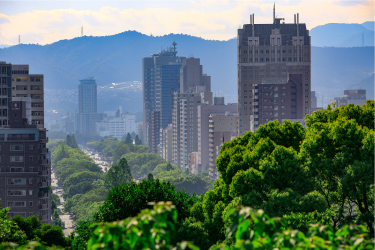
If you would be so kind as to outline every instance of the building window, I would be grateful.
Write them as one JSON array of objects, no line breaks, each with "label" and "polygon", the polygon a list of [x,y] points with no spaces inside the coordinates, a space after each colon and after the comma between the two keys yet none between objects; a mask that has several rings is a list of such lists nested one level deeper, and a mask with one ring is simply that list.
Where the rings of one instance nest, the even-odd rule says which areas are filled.
[{"label": "building window", "polygon": [[33,190],[29,190],[29,196],[32,196],[33,194]]},{"label": "building window", "polygon": [[23,145],[10,145],[10,150],[13,151],[22,151],[23,149]]},{"label": "building window", "polygon": [[29,161],[32,162],[33,162],[34,158],[34,156],[29,156]]},{"label": "building window", "polygon": [[24,172],[24,168],[22,167],[11,167],[10,170],[12,172]]},{"label": "building window", "polygon": [[33,178],[29,178],[29,183],[30,185],[33,184]]},{"label": "building window", "polygon": [[11,156],[10,158],[10,162],[23,162],[23,156]]},{"label": "building window", "polygon": [[26,180],[25,178],[21,178],[15,179],[11,178],[9,179],[8,180],[8,185],[24,185],[26,184]]},{"label": "building window", "polygon": [[29,201],[29,207],[33,207],[33,201]]},{"label": "building window", "polygon": [[9,201],[8,203],[8,207],[26,207],[26,201]]},{"label": "building window", "polygon": [[26,190],[8,190],[7,195],[10,196],[26,196]]}]

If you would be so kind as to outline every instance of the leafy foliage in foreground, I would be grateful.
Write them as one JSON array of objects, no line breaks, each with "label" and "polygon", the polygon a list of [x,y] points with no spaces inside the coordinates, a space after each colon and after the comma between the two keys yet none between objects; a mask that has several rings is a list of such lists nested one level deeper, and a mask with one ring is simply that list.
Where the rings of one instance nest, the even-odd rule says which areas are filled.
[{"label": "leafy foliage in foreground", "polygon": [[[11,243],[4,243],[0,245],[0,249],[28,249],[24,246],[19,248],[17,244],[22,245],[26,244],[32,246],[42,246],[40,249],[45,249],[43,246],[49,246],[57,245],[65,247],[70,247],[71,243],[69,238],[65,238],[61,227],[57,226],[53,226],[49,224],[42,224],[37,216],[33,216],[26,218],[21,217],[23,216],[16,216],[11,219],[8,219],[9,208],[4,208],[0,210],[0,242],[13,242]],[[34,241],[36,243],[29,243]]]},{"label": "leafy foliage in foreground", "polygon": [[[288,228],[285,221],[280,218],[270,218],[261,210],[254,210],[248,207],[238,207],[230,210],[227,215],[233,222],[227,229],[227,242],[222,243],[212,247],[211,249],[276,249],[309,249],[313,248],[326,249],[374,249],[374,243],[365,232],[366,230],[361,226],[347,225],[335,232],[332,227],[321,225],[312,225],[306,234],[300,231]],[[103,223],[99,223],[94,230],[93,235],[88,243],[88,249],[172,249],[200,249],[191,243],[184,241],[173,246],[173,241],[176,236],[175,229],[175,225],[177,221],[177,212],[174,206],[168,202],[155,204],[152,210],[146,209],[142,211],[137,216],[120,221]]]}]

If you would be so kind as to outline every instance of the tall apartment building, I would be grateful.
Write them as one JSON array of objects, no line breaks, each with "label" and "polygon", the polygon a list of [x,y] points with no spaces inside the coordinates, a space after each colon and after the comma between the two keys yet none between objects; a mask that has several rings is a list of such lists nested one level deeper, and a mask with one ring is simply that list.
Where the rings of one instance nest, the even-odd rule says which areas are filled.
[{"label": "tall apartment building", "polygon": [[219,176],[216,166],[215,162],[219,154],[221,147],[224,142],[232,140],[233,138],[237,136],[238,122],[238,113],[232,113],[228,111],[224,114],[210,114],[209,119],[209,138],[208,143],[209,159],[209,176],[212,178],[217,179]]},{"label": "tall apartment building", "polygon": [[8,106],[11,99],[12,77],[11,78],[12,72],[12,65],[5,62],[0,62],[0,82],[1,86],[0,91],[0,128],[4,126],[4,125],[8,125]]},{"label": "tall apartment building", "polygon": [[173,138],[173,134],[172,123],[168,125],[169,126],[165,129],[161,129],[160,134],[159,152],[159,156],[165,159],[166,161],[171,162],[172,162],[172,154]]},{"label": "tall apartment building", "polygon": [[252,92],[253,100],[252,107],[254,111],[254,115],[251,115],[250,124],[250,130],[255,131],[261,125],[273,120],[278,120],[281,124],[283,120],[300,120],[304,118],[303,102],[304,100],[303,96],[302,75],[300,74],[290,74],[288,78],[285,82],[276,83],[272,81],[253,85],[253,94]]},{"label": "tall apartment building", "polygon": [[[224,114],[228,112],[232,114],[237,114],[237,110],[238,108],[237,104],[232,104],[224,105],[224,97],[214,97],[214,105],[210,104],[203,104],[198,107],[197,122],[197,126],[198,134],[197,132],[198,146],[198,163],[200,166],[201,171],[205,171],[209,169],[209,121],[210,115],[215,114],[219,115],[220,114]],[[233,125],[237,126],[237,122]]]},{"label": "tall apartment building", "polygon": [[289,74],[302,74],[303,100],[302,105],[303,115],[309,114],[311,107],[310,97],[311,87],[311,39],[305,24],[299,22],[299,14],[294,15],[294,23],[284,23],[283,18],[275,18],[275,8],[274,8],[272,24],[255,24],[254,19],[254,14],[250,16],[250,24],[244,24],[242,29],[238,29],[238,112],[239,116],[238,131],[240,135],[250,130],[250,123],[256,124],[256,118],[259,114],[259,111],[253,110],[264,104],[255,105],[253,96],[254,84],[262,84],[262,82],[286,82]]},{"label": "tall apartment building", "polygon": [[182,61],[180,87],[180,93],[174,93],[173,103],[172,122],[173,137],[172,148],[172,162],[177,165],[184,171],[189,164],[189,154],[198,151],[198,129],[197,125],[198,113],[198,107],[202,104],[212,104],[212,97],[210,77],[203,74],[202,66],[200,64],[200,59],[196,58],[187,58]]},{"label": "tall apartment building", "polygon": [[[28,75],[28,67],[15,65],[0,63],[1,82],[7,83],[7,100],[8,104],[1,107],[6,111],[8,118],[6,122],[2,122],[2,127],[0,131],[0,197],[3,207],[10,207],[9,217],[20,215],[26,218],[32,215],[38,215],[42,223],[51,223],[51,192],[49,189],[51,182],[50,163],[47,157],[48,151],[45,144],[49,141],[46,136],[46,129],[40,127],[44,118],[30,112],[34,108],[31,103],[39,103],[39,101],[32,102],[32,95],[37,94],[43,96],[43,84],[34,84],[30,79],[34,76],[39,79],[43,79],[43,75]],[[21,92],[24,96],[12,97],[12,89],[10,84],[12,77],[17,84],[13,86],[16,94],[17,86],[27,86],[27,90],[25,89]],[[40,86],[36,93],[30,86]],[[18,77],[23,77],[20,79],[28,79],[25,81],[17,81]],[[41,98],[41,107],[43,107],[43,98]],[[33,122],[33,117],[40,122]],[[15,75],[12,75],[12,69]]]},{"label": "tall apartment building", "polygon": [[150,130],[151,134],[151,138],[148,139],[151,141],[151,147],[149,148],[152,153],[158,154],[158,146],[160,142],[160,111],[153,111],[151,114],[151,125]]},{"label": "tall apartment building", "polygon": [[28,98],[32,99],[31,100],[31,106],[32,124],[36,124],[38,128],[44,128],[44,78],[43,74],[29,74],[29,65],[12,65],[12,100],[24,100],[29,103]]},{"label": "tall apartment building", "polygon": [[169,115],[172,111],[171,104],[167,101],[172,99],[173,92],[179,90],[179,78],[176,71],[180,64],[183,57],[178,57],[175,45],[175,42],[173,47],[156,54],[152,54],[151,57],[146,57],[142,59],[143,85],[143,136],[144,140],[143,143],[150,148],[152,147],[151,120],[153,110],[154,111],[161,111],[160,117],[162,126],[166,127],[168,125],[167,121],[171,122],[171,118]]},{"label": "tall apartment building", "polygon": [[98,115],[97,112],[97,86],[96,82],[93,77],[89,77],[88,79],[80,80],[80,84],[78,86],[78,105],[79,103],[78,112],[78,132],[84,134],[96,134],[96,124]]},{"label": "tall apartment building", "polygon": [[344,90],[344,97],[335,97],[334,100],[331,101],[331,104],[335,104],[335,107],[339,107],[339,106],[351,104],[360,105],[364,105],[366,102],[366,90],[364,89],[353,89],[351,90]]}]

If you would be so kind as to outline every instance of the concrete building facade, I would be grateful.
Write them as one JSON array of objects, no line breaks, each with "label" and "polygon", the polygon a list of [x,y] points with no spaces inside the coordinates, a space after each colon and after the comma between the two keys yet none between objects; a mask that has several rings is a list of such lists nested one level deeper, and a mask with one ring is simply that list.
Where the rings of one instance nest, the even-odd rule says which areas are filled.
[{"label": "concrete building facade", "polygon": [[10,63],[2,62],[1,60],[0,65],[0,82],[1,86],[0,91],[0,128],[4,126],[8,125],[8,110],[9,106],[8,106],[11,99],[12,77],[12,66]]},{"label": "concrete building facade", "polygon": [[298,74],[290,74],[287,81],[283,83],[265,82],[261,84],[254,84],[252,96],[253,96],[252,108],[254,113],[251,117],[250,130],[255,131],[261,125],[273,120],[278,120],[281,124],[282,120],[291,119],[303,119],[305,115],[303,107],[304,98],[303,97],[302,75]]},{"label": "concrete building facade", "polygon": [[[41,74],[29,74],[29,65],[12,65],[12,100],[26,100],[27,97],[31,98],[31,111],[32,119],[31,117],[32,124],[36,124],[38,128],[44,128],[44,76]],[[13,98],[17,97],[17,99]]]},{"label": "concrete building facade", "polygon": [[229,111],[224,114],[210,114],[209,119],[209,138],[208,143],[209,159],[209,176],[212,178],[217,179],[219,176],[216,166],[215,162],[219,154],[221,147],[224,142],[229,141],[233,139],[237,136],[238,122],[238,113],[232,113]]},{"label": "concrete building facade", "polygon": [[[215,114],[224,114],[228,112],[233,114],[237,114],[237,108],[238,110],[237,104],[232,104],[224,105],[224,101],[223,98],[215,97],[214,105],[207,104],[203,104],[198,106],[197,121],[197,126],[198,134],[197,132],[198,146],[198,157],[201,171],[205,171],[209,169],[209,119],[210,115]],[[237,126],[237,121],[234,125]]]},{"label": "concrete building facade", "polygon": [[251,130],[250,125],[251,121],[259,114],[253,108],[254,104],[253,95],[254,84],[262,84],[262,82],[285,82],[289,74],[298,74],[302,75],[302,96],[303,100],[302,105],[303,115],[309,114],[311,107],[310,97],[311,87],[311,39],[305,24],[299,22],[299,14],[294,15],[294,23],[284,23],[282,18],[275,18],[275,7],[274,10],[273,24],[255,24],[254,19],[254,14],[250,16],[250,24],[244,24],[242,29],[238,29],[238,52],[238,103],[239,125],[238,131],[240,136],[247,131]]},{"label": "concrete building facade", "polygon": [[114,117],[108,117],[101,121],[96,123],[97,133],[98,135],[102,136],[115,137],[120,140],[128,133],[132,134],[133,133],[137,133],[138,131],[138,124],[135,122],[136,118],[135,114],[119,114],[118,116]]},{"label": "concrete building facade", "polygon": [[42,128],[37,128],[37,124],[30,124],[26,117],[26,102],[22,101],[11,101],[9,111],[9,125],[3,127],[0,131],[0,147],[1,151],[0,158],[0,197],[3,207],[10,207],[9,216],[11,218],[16,215],[20,215],[26,218],[33,215],[38,215],[41,223],[51,223],[51,192],[49,189],[51,182],[51,166],[47,157],[48,151],[46,146],[48,139],[46,136],[46,129]]}]

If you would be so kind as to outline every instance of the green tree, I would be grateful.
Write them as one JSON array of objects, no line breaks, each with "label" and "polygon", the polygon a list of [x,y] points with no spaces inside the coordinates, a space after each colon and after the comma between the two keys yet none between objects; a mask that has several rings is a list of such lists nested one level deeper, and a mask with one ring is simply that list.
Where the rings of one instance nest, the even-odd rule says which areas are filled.
[{"label": "green tree", "polygon": [[138,133],[135,137],[135,145],[142,145],[142,142],[138,135]]},{"label": "green tree", "polygon": [[137,215],[141,210],[149,207],[148,202],[171,201],[176,206],[179,216],[179,221],[189,216],[189,208],[194,204],[196,197],[191,197],[185,192],[176,191],[172,184],[165,182],[161,182],[157,179],[152,181],[144,180],[138,183],[131,182],[126,185],[118,185],[111,189],[107,196],[107,198],[94,217],[96,221],[103,221],[107,222],[120,220]]},{"label": "green tree", "polygon": [[133,144],[133,140],[131,134],[129,133],[127,133],[126,137],[124,142],[126,143],[124,144]]},{"label": "green tree", "polygon": [[78,149],[79,148],[75,138],[74,134],[70,135],[68,134],[66,137],[65,141],[66,145],[72,148]]},{"label": "green tree", "polygon": [[306,138],[301,147],[301,156],[317,191],[323,196],[327,207],[336,211],[336,215],[332,217],[334,227],[343,225],[354,222],[359,223],[366,223],[371,235],[374,235],[374,227],[373,223],[374,213],[374,132],[373,128],[374,122],[374,102],[372,101],[361,107],[352,105],[340,107],[334,110],[329,110],[325,113],[315,113],[307,118],[309,126],[308,132]]},{"label": "green tree", "polygon": [[152,181],[154,178],[151,172],[150,174],[149,172],[147,180],[148,179],[150,181]]},{"label": "green tree", "polygon": [[105,185],[109,188],[114,187],[118,185],[124,185],[128,183],[132,180],[132,176],[126,159],[122,158],[118,164],[111,167],[106,174],[105,179]]},{"label": "green tree", "polygon": [[27,242],[27,238],[28,239],[26,234],[14,221],[8,220],[8,213],[10,208],[4,208],[0,210],[0,242],[12,242],[20,244],[24,244]]}]

